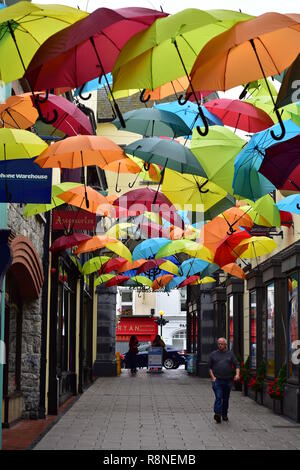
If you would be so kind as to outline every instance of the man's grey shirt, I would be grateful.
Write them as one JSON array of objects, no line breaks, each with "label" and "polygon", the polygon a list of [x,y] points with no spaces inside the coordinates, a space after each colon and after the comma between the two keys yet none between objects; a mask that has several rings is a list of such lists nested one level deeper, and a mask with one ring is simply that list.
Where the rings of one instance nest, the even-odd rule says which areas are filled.
[{"label": "man's grey shirt", "polygon": [[213,372],[216,378],[223,379],[228,379],[232,378],[232,364],[236,369],[240,367],[238,362],[233,352],[229,350],[224,351],[216,350],[210,354],[208,362],[208,366]]}]

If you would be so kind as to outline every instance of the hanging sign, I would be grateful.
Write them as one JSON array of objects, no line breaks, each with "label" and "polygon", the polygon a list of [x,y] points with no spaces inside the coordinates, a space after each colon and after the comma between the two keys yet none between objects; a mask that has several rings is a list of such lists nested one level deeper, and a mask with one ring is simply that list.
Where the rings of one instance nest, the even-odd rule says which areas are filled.
[{"label": "hanging sign", "polygon": [[77,230],[85,230],[94,231],[96,228],[96,214],[94,214],[84,210],[57,210],[57,209],[53,211],[53,216],[52,229],[56,231],[63,230],[68,230],[72,229]]},{"label": "hanging sign", "polygon": [[21,159],[2,161],[0,163],[0,202],[23,203],[51,203],[52,177],[52,169],[43,169],[34,163],[34,158],[32,159]]}]

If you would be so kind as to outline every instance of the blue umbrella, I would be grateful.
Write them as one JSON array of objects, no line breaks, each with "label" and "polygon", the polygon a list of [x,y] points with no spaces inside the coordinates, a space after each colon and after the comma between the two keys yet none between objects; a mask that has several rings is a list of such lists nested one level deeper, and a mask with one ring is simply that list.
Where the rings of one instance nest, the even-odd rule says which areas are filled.
[{"label": "blue umbrella", "polygon": [[[198,116],[198,106],[194,103],[188,102],[184,105],[179,105],[177,100],[172,102],[164,103],[157,105],[153,106],[158,109],[172,112],[181,118],[191,130],[196,126],[204,127],[204,124],[200,116]],[[207,110],[204,106],[200,106],[206,118],[209,125],[218,125],[223,126],[222,121],[216,116],[212,113]],[[191,136],[188,137],[191,138]]]},{"label": "blue umbrella", "polygon": [[279,210],[285,211],[293,213],[300,215],[300,194],[296,194],[283,198],[285,199],[280,200],[276,205],[277,206]]},{"label": "blue umbrella", "polygon": [[[266,149],[276,143],[270,134],[272,130],[277,134],[281,132],[281,128],[279,123],[278,123],[268,129],[254,135],[243,149],[237,156],[235,162],[235,172],[233,182],[234,193],[241,196],[255,201],[261,197],[276,189],[275,187],[268,179],[258,172],[264,157]],[[300,128],[291,120],[284,121],[286,133],[282,140],[283,141],[289,140],[300,133]]]},{"label": "blue umbrella", "polygon": [[179,275],[187,277],[192,275],[195,274],[201,273],[205,268],[207,268],[210,263],[206,261],[200,259],[194,258],[190,258],[182,263],[179,269]]},{"label": "blue umbrella", "polygon": [[145,259],[150,258],[155,256],[155,255],[159,250],[161,248],[167,244],[170,243],[170,240],[166,238],[152,238],[144,241],[137,245],[133,251],[132,256],[132,260],[134,261],[140,259]]},{"label": "blue umbrella", "polygon": [[174,276],[174,278],[165,286],[165,290],[166,292],[170,292],[173,288],[174,289],[182,282],[186,279],[186,276]]}]

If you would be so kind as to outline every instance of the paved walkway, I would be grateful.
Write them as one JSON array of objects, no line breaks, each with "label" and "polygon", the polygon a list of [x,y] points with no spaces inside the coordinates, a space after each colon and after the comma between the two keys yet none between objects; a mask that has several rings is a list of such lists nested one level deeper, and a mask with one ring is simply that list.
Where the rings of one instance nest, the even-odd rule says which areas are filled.
[{"label": "paved walkway", "polygon": [[166,371],[160,375],[148,374],[145,370],[138,372],[136,377],[129,376],[128,371],[123,371],[120,377],[110,378],[99,378],[49,431],[34,449],[106,449],[133,450],[140,449],[179,450],[218,449],[300,449],[300,427],[284,418],[279,416],[236,391],[231,393],[229,416],[229,423],[216,424],[213,419],[212,406],[214,396],[209,380],[188,376],[185,370],[176,370]]}]

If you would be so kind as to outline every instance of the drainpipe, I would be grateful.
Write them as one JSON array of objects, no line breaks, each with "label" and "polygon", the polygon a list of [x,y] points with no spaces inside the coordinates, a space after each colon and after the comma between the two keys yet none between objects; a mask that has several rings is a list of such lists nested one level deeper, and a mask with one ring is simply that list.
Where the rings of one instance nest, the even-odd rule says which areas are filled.
[{"label": "drainpipe", "polygon": [[42,314],[41,337],[41,350],[40,373],[40,391],[39,414],[40,419],[46,419],[46,379],[47,357],[47,338],[48,306],[48,294],[51,280],[49,276],[49,256],[50,234],[50,211],[45,214],[46,219],[46,223],[45,227],[43,249],[43,261],[44,283],[42,293]]},{"label": "drainpipe", "polygon": [[78,388],[78,392],[82,394],[83,392],[83,328],[84,306],[84,277],[85,276],[81,275],[80,280],[80,308],[79,329],[79,375]]}]

